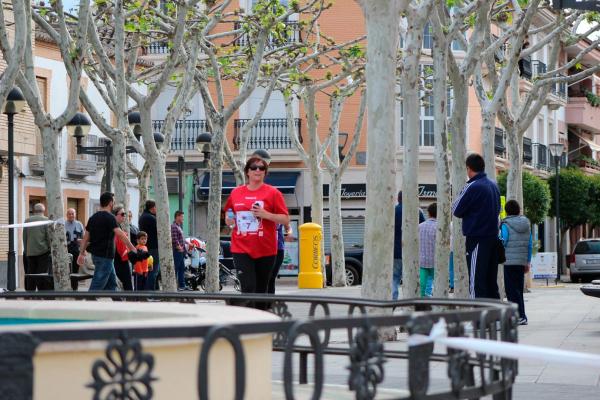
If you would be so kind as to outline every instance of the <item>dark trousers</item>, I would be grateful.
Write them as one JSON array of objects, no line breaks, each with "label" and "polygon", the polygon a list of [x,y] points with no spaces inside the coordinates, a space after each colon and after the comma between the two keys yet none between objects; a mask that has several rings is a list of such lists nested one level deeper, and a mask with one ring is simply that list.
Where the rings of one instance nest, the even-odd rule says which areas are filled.
[{"label": "dark trousers", "polygon": [[[35,256],[27,256],[26,268],[25,272],[31,274],[40,274],[45,273],[52,274],[52,262],[51,253],[48,252],[44,254]],[[29,277],[25,279],[25,289],[29,291],[42,290],[54,290],[53,279],[33,278]]]},{"label": "dark trousers", "polygon": [[[71,273],[78,273],[79,266],[77,264],[77,259],[79,255],[79,251],[74,251],[72,250],[68,253],[72,256],[71,263]],[[71,285],[73,290],[76,291],[78,290],[78,281],[74,279],[71,280]]]},{"label": "dark trousers", "polygon": [[283,262],[285,251],[284,249],[280,249],[282,250],[278,250],[276,258],[275,257],[274,267],[270,277],[269,282],[267,293],[274,294],[275,292],[275,282],[277,278],[280,268]]},{"label": "dark trousers", "polygon": [[127,261],[117,260],[119,259],[115,258],[114,269],[115,267],[115,272],[117,277],[121,283],[124,291],[133,291],[132,277],[132,273],[130,263]]},{"label": "dark trousers", "polygon": [[518,304],[519,314],[521,318],[527,319],[525,312],[523,294],[524,284],[525,266],[519,265],[504,265],[504,272],[505,288],[508,301]]},{"label": "dark trousers", "polygon": [[134,290],[137,291],[144,291],[146,283],[147,277],[147,275],[134,273],[133,275],[134,283]]},{"label": "dark trousers", "polygon": [[148,273],[145,286],[145,290],[158,290],[158,278],[160,271],[160,267],[158,249],[149,249],[148,252],[153,258],[153,269],[150,271]]},{"label": "dark trousers", "polygon": [[185,288],[185,269],[184,252],[175,250],[173,250],[173,254],[176,276],[178,289],[181,289]]},{"label": "dark trousers", "polygon": [[[268,289],[269,281],[273,270],[276,257],[275,255],[255,259],[246,254],[238,253],[233,253],[233,260],[241,286],[241,293],[253,293],[266,294]],[[260,309],[267,309],[269,303],[261,302],[251,302],[243,305]]]},{"label": "dark trousers", "polygon": [[496,247],[497,237],[488,237],[480,238],[466,237],[466,256],[469,275],[469,290],[470,298],[485,298],[500,299],[499,291],[497,283],[498,265],[498,257]]}]

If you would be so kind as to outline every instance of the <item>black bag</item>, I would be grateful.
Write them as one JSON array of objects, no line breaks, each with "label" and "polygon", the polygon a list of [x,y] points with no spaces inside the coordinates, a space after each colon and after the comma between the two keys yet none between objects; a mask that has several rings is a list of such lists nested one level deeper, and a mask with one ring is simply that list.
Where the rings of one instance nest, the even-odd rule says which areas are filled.
[{"label": "black bag", "polygon": [[502,264],[506,262],[506,257],[505,248],[502,241],[498,236],[496,239],[496,250],[497,254],[498,264]]}]

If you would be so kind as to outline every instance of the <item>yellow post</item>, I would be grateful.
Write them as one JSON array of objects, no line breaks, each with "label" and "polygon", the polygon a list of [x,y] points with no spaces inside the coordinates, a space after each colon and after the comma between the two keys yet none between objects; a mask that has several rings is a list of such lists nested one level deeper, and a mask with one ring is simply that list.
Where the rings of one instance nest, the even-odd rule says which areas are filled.
[{"label": "yellow post", "polygon": [[501,196],[500,198],[501,202],[501,208],[499,216],[500,216],[500,219],[502,219],[506,218],[506,214],[507,215],[505,210],[506,198],[505,196]]},{"label": "yellow post", "polygon": [[322,273],[321,264],[321,253],[322,227],[314,223],[305,223],[299,227],[299,265],[298,288],[304,288],[319,289],[323,287],[324,278]]}]

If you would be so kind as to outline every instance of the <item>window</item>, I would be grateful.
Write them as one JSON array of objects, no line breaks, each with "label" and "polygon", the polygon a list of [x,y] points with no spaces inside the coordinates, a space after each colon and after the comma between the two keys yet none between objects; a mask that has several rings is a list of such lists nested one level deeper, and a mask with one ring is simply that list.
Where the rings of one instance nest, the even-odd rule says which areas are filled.
[{"label": "window", "polygon": [[423,39],[423,48],[426,49],[432,49],[433,47],[433,40],[431,24],[427,23],[424,28]]}]

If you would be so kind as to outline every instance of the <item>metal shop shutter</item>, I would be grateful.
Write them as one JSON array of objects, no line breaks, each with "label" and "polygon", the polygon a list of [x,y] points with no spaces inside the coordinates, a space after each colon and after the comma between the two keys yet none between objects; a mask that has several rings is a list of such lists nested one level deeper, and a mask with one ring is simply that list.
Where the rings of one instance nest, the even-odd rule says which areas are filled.
[{"label": "metal shop shutter", "polygon": [[[363,246],[364,242],[364,217],[347,217],[342,220],[343,229],[342,227],[345,247],[350,247],[355,244]],[[324,220],[323,234],[325,251],[330,251],[330,224],[329,219],[327,216]]]}]

